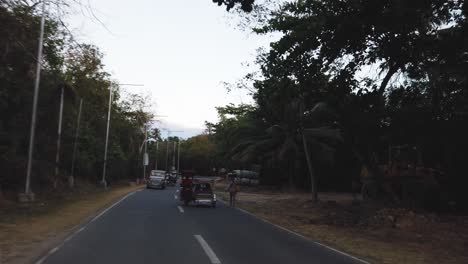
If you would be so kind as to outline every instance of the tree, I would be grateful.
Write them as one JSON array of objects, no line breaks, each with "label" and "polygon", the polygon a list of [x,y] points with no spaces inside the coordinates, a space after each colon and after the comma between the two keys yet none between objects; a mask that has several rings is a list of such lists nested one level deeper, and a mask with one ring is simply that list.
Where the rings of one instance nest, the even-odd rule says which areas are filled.
[{"label": "tree", "polygon": [[210,168],[215,167],[216,165],[216,159],[215,155],[216,147],[215,143],[209,138],[209,135],[203,134],[186,139],[188,140],[181,141],[180,146],[181,148],[180,153],[180,157],[181,169],[193,169],[200,175],[208,175],[210,172]]},{"label": "tree", "polygon": [[[36,141],[41,143],[36,145],[34,155],[32,182],[35,192],[42,192],[49,189],[55,179],[50,178],[53,172],[56,149],[55,144],[61,88],[65,88],[61,154],[58,187],[62,189],[70,171],[79,99],[84,100],[75,166],[77,178],[82,180],[97,181],[102,170],[102,161],[110,87],[113,86],[113,96],[109,142],[109,176],[114,180],[126,177],[135,169],[139,143],[143,140],[144,134],[140,127],[151,119],[152,115],[147,109],[148,98],[136,96],[121,98],[119,89],[113,82],[109,73],[105,72],[102,61],[103,56],[96,46],[76,42],[56,15],[46,17],[44,40],[44,56],[38,105]],[[0,1],[0,32],[3,36],[0,40],[0,84],[2,88],[0,92],[0,167],[3,172],[0,177],[0,185],[5,189],[18,191],[22,189],[25,169],[31,106],[35,58],[30,51],[37,50],[40,18],[40,12],[35,4],[28,1]]]},{"label": "tree", "polygon": [[254,0],[213,0],[214,4],[215,3],[219,5],[217,6],[226,5],[226,7],[227,11],[231,10],[236,4],[240,4],[240,8],[244,11],[247,12],[251,12],[253,8]]},{"label": "tree", "polygon": [[318,201],[317,190],[317,175],[313,168],[320,163],[333,163],[334,159],[333,154],[337,145],[343,142],[339,129],[332,127],[334,117],[323,103],[316,104],[314,108],[305,111],[301,103],[297,101],[289,105],[287,111],[290,115],[285,119],[290,122],[274,125],[267,130],[267,135],[258,137],[245,139],[232,149],[232,158],[244,161],[251,161],[267,159],[274,163],[285,163],[286,171],[288,175],[289,186],[293,187],[296,173],[297,164],[304,158],[308,167],[313,197],[313,201]]},{"label": "tree", "polygon": [[[384,162],[389,144],[413,144],[424,150],[424,166],[434,166],[443,161],[443,166],[461,186],[460,174],[462,170],[462,152],[456,150],[454,141],[463,146],[468,142],[461,134],[466,131],[468,91],[466,72],[467,68],[467,5],[462,1],[401,1],[397,0],[379,1],[355,0],[343,1],[336,0],[328,1],[305,0],[286,3],[263,17],[269,18],[253,24],[255,33],[280,33],[280,40],[270,43],[270,49],[259,54],[256,61],[260,69],[259,73],[253,75],[253,94],[255,102],[255,119],[263,121],[264,127],[276,127],[285,135],[295,133],[287,112],[288,106],[299,100],[303,102],[305,109],[312,109],[317,102],[325,102],[336,111],[336,118],[346,139],[347,155],[355,155],[353,167],[370,162],[373,156],[376,162]],[[249,145],[269,139],[256,134],[244,140],[252,139]],[[267,155],[268,147],[258,153]],[[379,73],[366,73],[377,68]]]}]

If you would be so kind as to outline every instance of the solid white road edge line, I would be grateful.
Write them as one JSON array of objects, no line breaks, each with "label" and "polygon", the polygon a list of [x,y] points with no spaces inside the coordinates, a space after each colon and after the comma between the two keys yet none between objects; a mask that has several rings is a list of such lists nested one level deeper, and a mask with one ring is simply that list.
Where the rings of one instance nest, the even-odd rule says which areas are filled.
[{"label": "solid white road edge line", "polygon": [[180,213],[184,213],[184,210],[181,206],[177,206],[178,210],[179,208]]},{"label": "solid white road edge line", "polygon": [[34,263],[37,264],[42,264],[49,256],[53,254],[60,249],[61,246],[63,246],[64,242],[62,243],[56,247],[50,250],[49,251],[46,255],[36,262]]},{"label": "solid white road edge line", "polygon": [[48,254],[52,254],[56,252],[59,248],[60,247],[56,247],[54,248],[48,252],[50,253]]},{"label": "solid white road edge line", "polygon": [[139,191],[142,191],[140,190],[136,191],[134,191],[128,194],[113,204],[109,207],[107,208],[99,214],[93,218],[90,222],[94,222],[95,221],[111,209],[130,196]]},{"label": "solid white road edge line", "polygon": [[[362,263],[369,264],[371,263],[369,262],[364,260],[346,253],[339,250],[323,244],[319,242],[315,241],[310,238],[307,237],[296,232],[281,226],[273,223],[265,219],[263,219],[243,209],[236,207],[234,208],[257,219],[264,222],[274,226],[278,228],[294,235],[295,235],[322,247],[324,247],[335,252],[346,256]],[[226,202],[222,200],[219,199],[217,200],[223,203],[226,204]]]},{"label": "solid white road edge line", "polygon": [[194,235],[194,236],[201,246],[209,258],[212,264],[221,264],[220,260],[219,259],[211,248],[201,235]]},{"label": "solid white road edge line", "polygon": [[52,249],[44,256],[34,263],[37,264],[41,264],[50,256],[60,249],[65,243],[69,241],[76,235],[84,230],[88,224],[94,221],[99,217],[116,205],[121,202],[125,199],[134,194],[142,190],[139,190],[131,192],[112,205],[106,209],[97,216],[87,223],[82,227],[74,232],[63,240],[59,245]]}]

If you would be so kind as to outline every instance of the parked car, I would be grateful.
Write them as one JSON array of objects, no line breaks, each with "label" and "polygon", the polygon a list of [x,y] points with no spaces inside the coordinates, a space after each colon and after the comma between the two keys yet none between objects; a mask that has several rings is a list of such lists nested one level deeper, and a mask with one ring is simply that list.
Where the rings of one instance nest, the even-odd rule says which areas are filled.
[{"label": "parked car", "polygon": [[166,185],[166,176],[164,171],[152,170],[148,181],[146,186],[148,189],[157,188],[161,189],[165,189]]}]

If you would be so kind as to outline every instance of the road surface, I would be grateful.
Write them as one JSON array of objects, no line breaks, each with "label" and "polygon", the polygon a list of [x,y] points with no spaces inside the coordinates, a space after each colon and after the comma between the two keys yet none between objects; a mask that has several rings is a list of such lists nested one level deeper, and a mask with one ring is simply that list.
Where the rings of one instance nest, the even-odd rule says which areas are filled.
[{"label": "road surface", "polygon": [[363,263],[358,260],[314,243],[267,223],[247,214],[219,203],[217,208],[188,206],[180,206],[174,198],[175,188],[168,188],[164,190],[143,190],[130,195],[101,214],[70,236],[59,246],[53,249],[36,263],[57,264],[110,263],[114,264],[127,263],[145,263],[238,264],[260,263],[275,264],[292,263],[296,264],[327,263]]}]

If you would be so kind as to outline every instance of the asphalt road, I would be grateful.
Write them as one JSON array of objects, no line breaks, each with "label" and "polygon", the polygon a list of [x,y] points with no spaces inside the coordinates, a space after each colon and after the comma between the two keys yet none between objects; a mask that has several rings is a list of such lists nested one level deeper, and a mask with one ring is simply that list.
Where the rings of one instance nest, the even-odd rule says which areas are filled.
[{"label": "asphalt road", "polygon": [[174,198],[175,188],[168,188],[164,190],[142,190],[129,196],[74,233],[59,246],[53,249],[38,262],[50,264],[133,263],[145,263],[235,264],[265,263],[269,264],[282,263],[306,264],[321,263],[363,263],[357,260],[324,247],[269,224],[247,214],[219,203],[217,208],[188,206],[183,208]]}]

